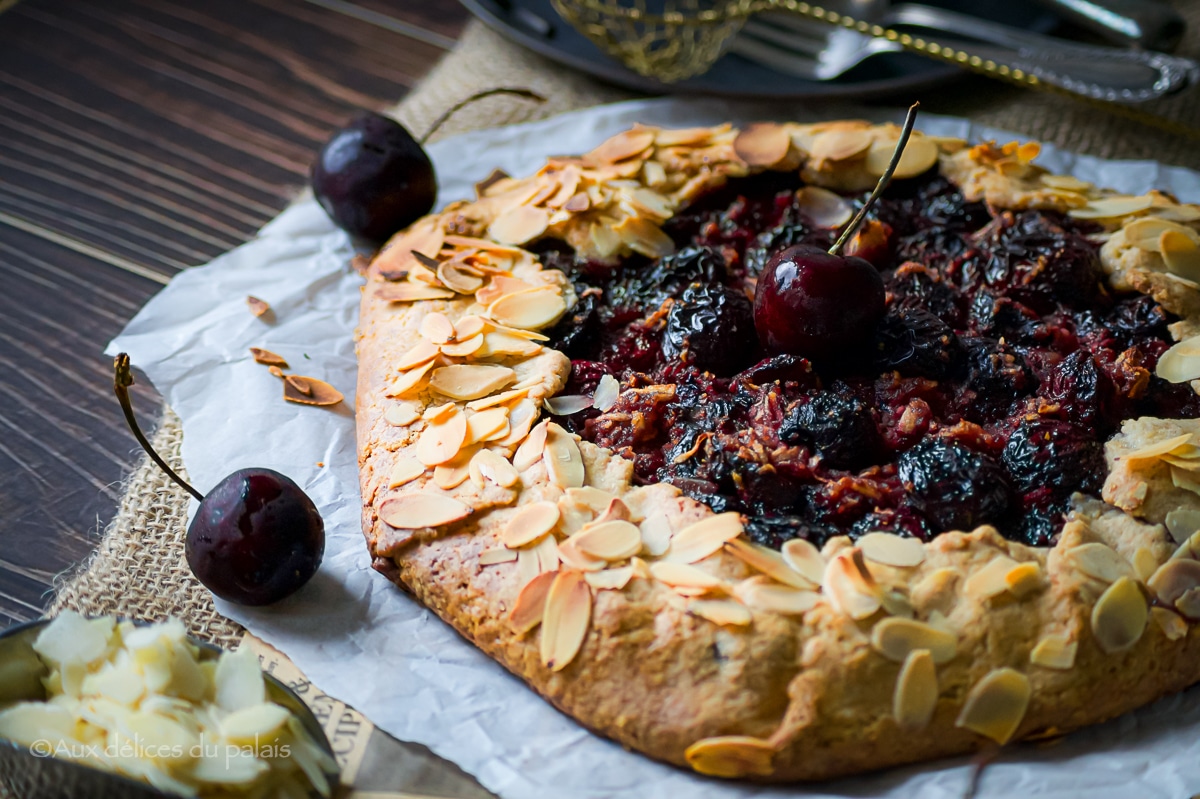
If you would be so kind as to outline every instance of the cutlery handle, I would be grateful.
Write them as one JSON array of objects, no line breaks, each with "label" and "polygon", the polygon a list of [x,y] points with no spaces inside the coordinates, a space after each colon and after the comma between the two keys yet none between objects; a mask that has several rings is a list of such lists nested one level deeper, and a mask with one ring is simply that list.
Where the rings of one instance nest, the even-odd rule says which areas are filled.
[{"label": "cutlery handle", "polygon": [[1113,42],[1126,46],[1133,45],[1153,50],[1172,51],[1178,45],[1186,26],[1184,19],[1176,10],[1160,0],[1038,0],[1039,3],[1050,8],[1060,16],[1100,35]]}]

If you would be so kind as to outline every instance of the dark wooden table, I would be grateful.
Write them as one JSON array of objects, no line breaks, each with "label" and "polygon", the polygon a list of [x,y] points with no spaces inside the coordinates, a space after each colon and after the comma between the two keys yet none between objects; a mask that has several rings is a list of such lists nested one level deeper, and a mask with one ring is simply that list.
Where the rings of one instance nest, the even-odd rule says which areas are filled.
[{"label": "dark wooden table", "polygon": [[[111,392],[111,362],[101,351],[140,307],[178,271],[207,261],[250,238],[303,188],[313,155],[332,130],[364,108],[378,109],[398,101],[454,43],[468,14],[452,0],[107,0],[0,0],[0,627],[41,615],[54,576],[87,557],[115,511],[122,477],[140,456]],[[144,382],[134,391],[143,424],[152,425],[159,401]]]}]

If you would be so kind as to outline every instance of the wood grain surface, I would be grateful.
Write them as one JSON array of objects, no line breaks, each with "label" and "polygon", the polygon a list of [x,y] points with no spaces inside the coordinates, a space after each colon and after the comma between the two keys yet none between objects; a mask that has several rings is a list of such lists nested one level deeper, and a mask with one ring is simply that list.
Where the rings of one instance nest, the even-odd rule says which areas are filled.
[{"label": "wood grain surface", "polygon": [[[398,101],[452,45],[468,16],[454,0],[107,0],[0,0],[0,627],[41,615],[54,576],[88,556],[117,505],[121,477],[140,456],[112,395],[110,361],[101,351],[144,302],[180,269],[201,264],[250,238],[303,188],[314,153],[330,132],[363,108],[380,108]],[[139,383],[133,394],[144,426],[152,427],[159,403],[151,388]]]}]

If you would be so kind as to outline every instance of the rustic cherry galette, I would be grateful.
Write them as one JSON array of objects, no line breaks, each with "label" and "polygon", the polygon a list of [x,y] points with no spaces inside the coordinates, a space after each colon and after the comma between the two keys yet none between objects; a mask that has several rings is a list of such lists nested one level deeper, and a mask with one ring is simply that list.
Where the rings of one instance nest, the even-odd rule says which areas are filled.
[{"label": "rustic cherry galette", "polygon": [[[624,132],[580,158],[553,158],[532,178],[489,177],[473,202],[454,204],[393,238],[369,266],[360,322],[358,412],[364,527],[375,566],[566,713],[633,750],[710,775],[776,780],[819,779],[1060,733],[1112,717],[1200,680],[1200,401],[1190,382],[1200,374],[1200,209],[1159,193],[1124,197],[1034,166],[1036,144],[980,144],[913,134],[892,183],[846,248],[877,270],[826,293],[824,304],[794,296],[787,259],[832,244],[886,167],[900,131],[893,125],[840,122]],[[810,322],[841,333],[790,347]]]}]

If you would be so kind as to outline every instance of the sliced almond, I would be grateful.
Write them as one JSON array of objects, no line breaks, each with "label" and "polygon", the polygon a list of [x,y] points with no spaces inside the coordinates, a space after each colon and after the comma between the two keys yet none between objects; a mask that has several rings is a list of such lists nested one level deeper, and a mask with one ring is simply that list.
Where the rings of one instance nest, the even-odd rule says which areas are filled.
[{"label": "sliced almond", "polygon": [[423,386],[426,382],[428,374],[435,364],[433,359],[421,366],[404,372],[390,384],[386,392],[386,396],[393,397],[399,397],[409,395]]},{"label": "sliced almond", "polygon": [[821,588],[835,608],[856,620],[865,619],[875,614],[881,607],[880,591],[870,582],[870,576],[861,560],[861,553],[856,549],[840,551],[828,564],[825,570]]},{"label": "sliced almond", "polygon": [[468,444],[487,440],[496,433],[506,427],[508,423],[508,408],[498,407],[472,413],[468,416],[467,421],[468,432],[466,441]]},{"label": "sliced almond", "polygon": [[557,424],[549,423],[547,427],[547,434],[543,456],[546,469],[552,483],[561,488],[583,487],[585,475],[582,457],[578,444],[573,436]]},{"label": "sliced almond", "polygon": [[1058,175],[1050,173],[1042,175],[1040,179],[1043,184],[1050,187],[1069,191],[1086,192],[1091,189],[1094,185],[1076,177],[1067,175]]},{"label": "sliced almond", "polygon": [[540,287],[516,278],[506,275],[497,275],[483,288],[476,292],[476,300],[481,306],[486,306],[506,295],[532,290]]},{"label": "sliced almond", "polygon": [[[802,615],[820,603],[820,595],[816,591],[799,589],[776,583],[764,576],[755,576],[739,583],[734,589],[734,595],[747,606],[754,609],[785,615]],[[680,565],[678,564],[661,564],[665,565]]]},{"label": "sliced almond", "polygon": [[460,412],[458,407],[455,403],[452,402],[434,406],[427,407],[420,417],[427,422],[436,423],[443,421],[455,413]]},{"label": "sliced almond", "polygon": [[559,573],[554,572],[543,572],[531,579],[520,591],[509,615],[509,623],[512,630],[519,634],[524,634],[541,624],[549,591]]},{"label": "sliced almond", "polygon": [[811,589],[818,587],[819,583],[815,583],[789,566],[779,553],[768,548],[740,539],[734,539],[724,545],[724,549],[747,564],[779,582],[796,588]]},{"label": "sliced almond", "polygon": [[564,571],[557,574],[547,594],[542,623],[540,650],[542,664],[552,671],[560,671],[572,662],[581,648],[586,637],[591,618],[592,596],[590,587],[579,571]]},{"label": "sliced almond", "polygon": [[971,573],[964,584],[964,593],[976,601],[983,602],[1008,591],[1009,587],[1007,576],[1020,563],[1005,555],[997,553],[982,567]]},{"label": "sliced almond", "polygon": [[454,291],[416,282],[380,283],[375,290],[375,296],[379,299],[390,302],[411,302],[427,300],[451,299],[456,296]]},{"label": "sliced almond", "polygon": [[340,403],[344,398],[343,394],[327,382],[311,377],[292,375],[287,375],[284,381],[284,399],[295,403],[316,406],[330,406]]},{"label": "sliced almond", "polygon": [[659,557],[666,553],[670,546],[672,534],[670,523],[665,514],[655,513],[643,520],[639,525],[641,532],[644,552],[651,557]]},{"label": "sliced almond", "polygon": [[703,739],[689,746],[685,752],[685,758],[694,771],[705,775],[726,778],[736,778],[748,776],[770,776],[773,772],[772,760],[775,749],[767,740],[746,736],[722,736]]},{"label": "sliced almond", "polygon": [[584,579],[594,588],[598,590],[622,590],[634,576],[634,566],[628,566],[609,568],[604,570],[584,573]]},{"label": "sliced almond", "polygon": [[1008,586],[1008,591],[1015,597],[1019,599],[1029,595],[1043,587],[1042,570],[1040,564],[1031,561],[1018,564],[1005,574],[1005,581]]},{"label": "sliced almond", "polygon": [[1000,668],[991,671],[971,688],[955,725],[985,736],[1002,745],[1008,742],[1016,732],[1027,711],[1032,691],[1028,677],[1010,668]]},{"label": "sliced almond", "polygon": [[289,368],[287,361],[281,356],[275,353],[265,349],[254,347],[248,348],[252,356],[253,360],[257,363],[270,366],[276,366],[285,369]]},{"label": "sliced almond", "polygon": [[261,318],[270,313],[271,309],[270,305],[263,300],[251,295],[247,295],[246,302],[248,307],[253,316]]},{"label": "sliced almond", "polygon": [[541,236],[545,231],[549,223],[550,214],[546,209],[528,205],[521,205],[507,211],[492,222],[488,229],[489,236],[500,243],[517,245],[529,242]]},{"label": "sliced almond", "polygon": [[507,357],[511,356],[528,357],[535,355],[542,350],[541,345],[533,341],[506,333],[497,331],[488,333],[483,338],[483,345],[476,354],[479,357]]},{"label": "sliced almond", "polygon": [[1181,383],[1200,378],[1200,347],[1196,346],[1200,339],[1192,338],[1180,342],[1172,346],[1160,357],[1156,366],[1156,375],[1172,383]]},{"label": "sliced almond", "polygon": [[1125,240],[1128,245],[1155,252],[1161,252],[1160,239],[1163,233],[1169,230],[1178,232],[1186,236],[1197,236],[1192,230],[1176,222],[1156,217],[1143,217],[1131,221],[1122,228]]},{"label": "sliced almond", "polygon": [[562,562],[570,568],[586,572],[599,571],[604,569],[609,565],[605,560],[594,558],[585,554],[579,550],[574,541],[569,538],[558,543],[558,552]]},{"label": "sliced almond", "polygon": [[540,501],[523,505],[505,526],[501,534],[502,543],[511,548],[519,548],[535,542],[552,531],[559,520],[560,514],[558,507],[554,502]]},{"label": "sliced almond", "polygon": [[507,459],[498,453],[487,449],[482,449],[472,457],[470,468],[479,475],[480,481],[487,480],[503,488],[508,488],[513,486],[519,481],[520,477],[517,471]]},{"label": "sliced almond", "polygon": [[1058,670],[1068,670],[1073,667],[1078,649],[1078,643],[1066,635],[1058,634],[1050,634],[1042,637],[1030,653],[1030,662],[1035,665]]},{"label": "sliced almond", "polygon": [[622,132],[610,138],[583,157],[586,164],[608,164],[620,162],[643,153],[653,145],[655,140],[655,131],[647,129],[635,129]]},{"label": "sliced almond", "polygon": [[598,411],[605,412],[610,411],[620,397],[620,387],[618,381],[611,375],[606,374],[601,377],[593,397],[593,405]]},{"label": "sliced almond", "polygon": [[667,560],[683,563],[694,563],[705,558],[721,549],[724,545],[738,537],[743,529],[740,515],[734,511],[714,515],[689,525],[681,530],[672,538],[671,545],[665,556]]},{"label": "sliced almond", "polygon": [[1065,554],[1074,568],[1088,576],[1106,583],[1112,583],[1124,576],[1134,576],[1131,564],[1111,547],[1101,543],[1087,543],[1070,549]]},{"label": "sliced almond", "polygon": [[418,439],[415,450],[415,454],[418,460],[427,466],[436,466],[452,460],[465,444],[467,432],[467,420],[465,414],[456,411],[437,422],[428,424]]},{"label": "sliced almond", "polygon": [[898,726],[904,729],[917,730],[927,726],[935,711],[939,693],[934,659],[928,650],[918,649],[908,653],[899,672],[893,696],[893,714]]},{"label": "sliced almond", "polygon": [[528,393],[528,389],[512,389],[475,400],[470,401],[466,403],[466,408],[473,411],[485,410],[498,405],[507,405],[525,397]]},{"label": "sliced almond", "polygon": [[953,635],[926,623],[906,618],[890,617],[881,620],[872,628],[871,643],[875,649],[889,659],[898,662],[903,662],[914,650],[928,650],[935,663],[944,664],[953,659],[957,650],[957,638]]},{"label": "sliced almond", "polygon": [[1196,281],[1200,280],[1200,247],[1193,237],[1182,231],[1170,229],[1162,231],[1159,241],[1159,250],[1169,272],[1189,280]]},{"label": "sliced almond", "polygon": [[409,403],[399,403],[397,404],[388,406],[384,413],[384,419],[390,424],[394,426],[409,426],[421,418],[421,415],[416,406]]},{"label": "sliced almond", "polygon": [[1128,463],[1133,464],[1148,461],[1154,461],[1178,448],[1191,442],[1193,435],[1186,433],[1166,440],[1150,444],[1118,457]]},{"label": "sliced almond", "polygon": [[1182,640],[1188,633],[1188,624],[1176,613],[1161,607],[1151,607],[1150,614],[1169,641]]},{"label": "sliced almond", "polygon": [[641,534],[637,526],[627,521],[616,520],[590,525],[571,537],[577,548],[587,556],[612,562],[626,559],[638,553],[642,546]]},{"label": "sliced almond", "polygon": [[1100,648],[1107,653],[1112,654],[1129,649],[1142,637],[1148,617],[1147,603],[1137,583],[1129,577],[1121,577],[1108,587],[1097,602],[1091,613],[1091,628]]},{"label": "sliced almond", "polygon": [[558,570],[561,564],[558,545],[554,536],[544,536],[532,547],[538,558],[539,569],[543,572],[554,571]]},{"label": "sliced almond", "polygon": [[487,306],[487,315],[498,323],[512,327],[537,330],[550,326],[559,320],[566,311],[566,304],[559,290],[551,285],[503,295]]},{"label": "sliced almond", "polygon": [[834,229],[839,228],[849,222],[854,212],[852,205],[842,197],[829,190],[814,186],[806,186],[796,193],[796,205],[804,216],[818,228]]},{"label": "sliced almond", "polygon": [[673,240],[657,226],[648,220],[637,217],[627,217],[611,229],[624,244],[637,253],[650,258],[662,258],[674,252],[675,246]]},{"label": "sliced almond", "polygon": [[402,355],[395,364],[395,368],[401,371],[409,370],[427,363],[437,357],[440,351],[439,346],[427,340],[421,340],[413,347]]},{"label": "sliced almond", "polygon": [[483,286],[484,280],[481,276],[474,274],[462,265],[453,261],[444,261],[438,265],[436,275],[441,283],[459,294],[468,295],[473,294]]},{"label": "sliced almond", "polygon": [[513,466],[520,472],[526,471],[543,458],[544,451],[548,436],[548,421],[544,421],[531,429],[528,435],[515,452],[513,459]]},{"label": "sliced almond", "polygon": [[442,345],[455,340],[455,329],[448,317],[438,312],[428,312],[422,319],[419,326],[419,333],[429,342],[434,345]]},{"label": "sliced almond", "polygon": [[479,564],[483,566],[496,565],[516,561],[518,557],[518,551],[501,547],[483,550],[479,554]]},{"label": "sliced almond", "polygon": [[402,454],[397,459],[390,472],[388,482],[388,488],[396,488],[406,484],[424,475],[426,467],[410,454]]},{"label": "sliced almond", "polygon": [[513,382],[516,376],[514,370],[503,366],[480,364],[457,364],[433,370],[429,384],[431,389],[444,396],[459,400],[473,400],[498,391]]},{"label": "sliced almond", "polygon": [[1074,218],[1083,219],[1114,220],[1148,210],[1153,206],[1153,198],[1147,194],[1142,196],[1116,196],[1093,200],[1084,208],[1072,209],[1068,214]]},{"label": "sliced almond", "polygon": [[810,158],[819,165],[828,162],[839,162],[851,159],[863,154],[871,147],[873,139],[869,129],[843,129],[826,131],[817,135],[813,141],[810,151]]},{"label": "sliced almond", "polygon": [[1134,572],[1137,579],[1143,583],[1147,583],[1159,567],[1159,561],[1152,551],[1146,547],[1138,547],[1135,551],[1132,563]]},{"label": "sliced almond", "polygon": [[817,548],[810,542],[804,539],[796,538],[785,542],[781,549],[781,555],[791,568],[803,575],[811,582],[819,585],[823,579],[826,567],[825,559]]},{"label": "sliced almond", "polygon": [[657,580],[672,587],[711,589],[721,586],[723,582],[720,578],[692,565],[662,561],[649,563],[649,570],[652,577]]},{"label": "sliced almond", "polygon": [[571,501],[586,508],[595,514],[603,514],[617,498],[615,495],[597,488],[585,486],[581,487],[567,488],[566,495]]},{"label": "sliced almond", "polygon": [[1200,587],[1200,562],[1189,558],[1178,558],[1169,560],[1154,572],[1147,583],[1147,587],[1151,590],[1160,602],[1168,606],[1173,606],[1188,592]]},{"label": "sliced almond", "polygon": [[418,493],[388,498],[381,503],[378,509],[379,518],[390,526],[399,529],[417,529],[439,527],[458,521],[470,515],[474,511],[471,507],[451,497],[429,493]]},{"label": "sliced almond", "polygon": [[745,606],[734,600],[728,599],[689,599],[686,605],[686,612],[722,626],[746,626],[752,624],[752,614]]},{"label": "sliced almond", "polygon": [[[937,164],[940,152],[936,142],[916,132],[908,141],[894,174],[896,179],[906,179],[916,177],[924,173]],[[865,171],[874,176],[882,176],[889,165],[897,140],[889,139],[881,139],[872,143],[864,163]]]},{"label": "sliced almond", "polygon": [[539,556],[533,547],[518,549],[517,570],[518,586],[523,588],[544,571],[540,567]]},{"label": "sliced almond", "polygon": [[486,339],[484,335],[476,335],[454,343],[442,345],[441,351],[444,355],[452,357],[463,358],[474,356],[479,356],[485,345]]},{"label": "sliced almond", "polygon": [[469,468],[470,456],[475,453],[469,448],[460,451],[456,457],[449,463],[435,466],[433,481],[436,486],[447,491],[454,489],[466,481],[469,477]]},{"label": "sliced almond", "polygon": [[593,407],[593,401],[591,397],[579,395],[561,395],[552,398],[548,398],[543,401],[543,406],[550,414],[558,416],[571,415]]},{"label": "sliced almond", "polygon": [[732,144],[738,157],[750,166],[771,167],[785,160],[788,156],[791,145],[790,135],[784,126],[774,123],[755,123],[740,131]]},{"label": "sliced almond", "polygon": [[860,537],[856,543],[867,560],[894,567],[915,567],[925,560],[925,548],[923,543],[916,538],[902,537],[891,533],[881,532],[873,532]]}]

